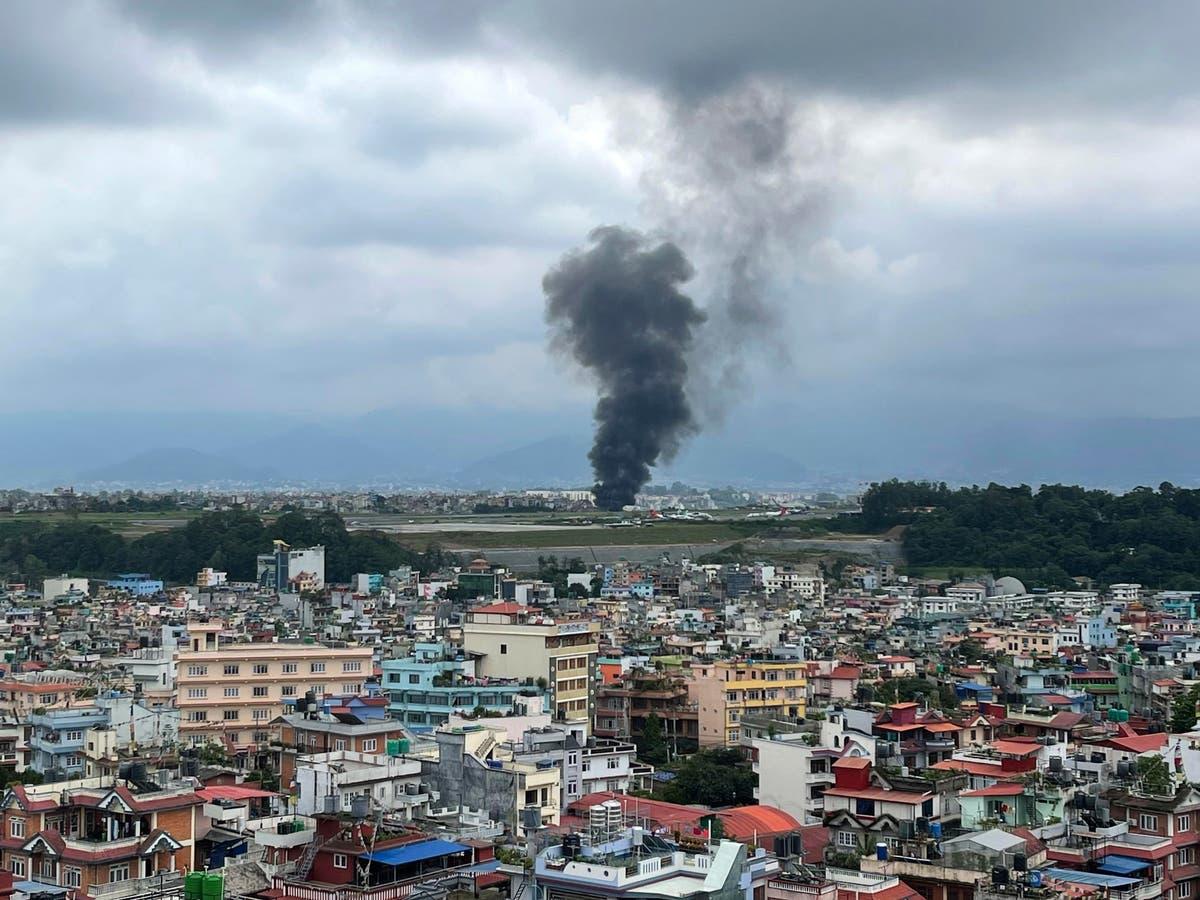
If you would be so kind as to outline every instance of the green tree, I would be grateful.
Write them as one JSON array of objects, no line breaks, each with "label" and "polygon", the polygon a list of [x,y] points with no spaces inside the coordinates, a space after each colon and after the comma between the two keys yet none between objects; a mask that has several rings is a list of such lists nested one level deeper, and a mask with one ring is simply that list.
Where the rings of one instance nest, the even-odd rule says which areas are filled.
[{"label": "green tree", "polygon": [[1173,733],[1179,734],[1193,731],[1197,721],[1197,702],[1200,697],[1200,686],[1195,686],[1181,694],[1174,701],[1168,729]]},{"label": "green tree", "polygon": [[1174,794],[1174,784],[1170,768],[1165,759],[1160,755],[1139,757],[1137,762],[1138,776],[1146,790],[1152,794],[1163,796],[1170,796]]},{"label": "green tree", "polygon": [[648,764],[660,765],[668,760],[668,748],[664,738],[661,720],[655,713],[651,712],[645,718],[640,734],[635,739],[638,749],[638,756]]},{"label": "green tree", "polygon": [[756,777],[737,750],[725,749],[708,749],[699,751],[682,762],[675,771],[675,778],[666,784],[662,795],[670,802],[720,807],[752,803]]}]

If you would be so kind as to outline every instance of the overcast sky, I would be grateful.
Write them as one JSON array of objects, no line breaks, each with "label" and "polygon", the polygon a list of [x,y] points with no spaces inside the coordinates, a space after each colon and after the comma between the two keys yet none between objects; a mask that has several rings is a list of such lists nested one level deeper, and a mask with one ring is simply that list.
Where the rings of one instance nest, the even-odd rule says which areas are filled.
[{"label": "overcast sky", "polygon": [[[541,274],[600,223],[662,228],[655,188],[686,152],[671,132],[679,118],[753,86],[789,101],[813,149],[824,200],[820,217],[791,233],[769,291],[786,313],[762,340],[771,353],[747,349],[746,398],[822,397],[823,405],[909,398],[951,413],[992,406],[1059,415],[1200,415],[1197,280],[1200,214],[1200,61],[1196,4],[1037,3],[603,2],[138,2],[11,0],[0,6],[0,313],[5,410],[280,410],[323,415],[398,406],[581,410],[591,402],[587,386],[546,353]],[[697,248],[697,301],[704,304],[704,251]]]}]

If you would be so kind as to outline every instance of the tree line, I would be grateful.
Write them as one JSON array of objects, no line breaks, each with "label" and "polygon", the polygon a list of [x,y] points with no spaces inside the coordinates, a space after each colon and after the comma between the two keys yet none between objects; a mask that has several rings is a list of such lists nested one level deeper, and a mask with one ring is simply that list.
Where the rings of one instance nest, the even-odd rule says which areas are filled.
[{"label": "tree line", "polygon": [[1072,576],[1087,576],[1103,584],[1134,582],[1165,589],[1200,589],[1200,490],[1180,488],[1165,482],[1157,488],[1139,487],[1122,494],[1067,485],[1046,485],[1035,490],[1027,485],[950,488],[944,483],[891,481],[872,485],[863,498],[861,518],[863,529],[879,531],[898,525],[907,525],[903,540],[907,562],[914,567],[985,568],[996,574],[1013,574],[1031,586],[1072,587]]},{"label": "tree line", "polygon": [[424,571],[433,571],[456,561],[434,544],[421,553],[401,545],[380,531],[347,531],[342,516],[329,511],[310,515],[292,509],[270,522],[247,510],[207,512],[182,527],[129,539],[101,525],[70,522],[54,525],[38,522],[8,522],[0,524],[0,568],[34,578],[64,572],[82,576],[109,577],[121,572],[145,571],[170,583],[191,583],[199,569],[208,566],[228,573],[231,581],[252,581],[257,577],[256,554],[271,551],[273,539],[280,539],[294,546],[325,545],[327,582],[347,582],[358,572],[382,572],[407,564]]}]

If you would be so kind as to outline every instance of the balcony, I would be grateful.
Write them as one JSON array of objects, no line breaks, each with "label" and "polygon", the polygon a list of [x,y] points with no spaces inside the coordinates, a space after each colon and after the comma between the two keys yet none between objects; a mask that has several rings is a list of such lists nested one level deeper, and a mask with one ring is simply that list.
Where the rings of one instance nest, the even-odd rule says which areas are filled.
[{"label": "balcony", "polygon": [[[248,821],[245,830],[251,834],[255,843],[265,847],[288,849],[310,843],[316,835],[315,820],[307,817],[291,816],[274,816]],[[306,827],[299,830],[287,833],[279,833],[278,828],[281,823],[299,821]]]},{"label": "balcony", "polygon": [[147,877],[119,882],[89,885],[88,893],[97,900],[118,900],[123,897],[132,897],[156,895],[161,896],[177,895],[182,891],[183,873],[178,871],[166,871]]}]

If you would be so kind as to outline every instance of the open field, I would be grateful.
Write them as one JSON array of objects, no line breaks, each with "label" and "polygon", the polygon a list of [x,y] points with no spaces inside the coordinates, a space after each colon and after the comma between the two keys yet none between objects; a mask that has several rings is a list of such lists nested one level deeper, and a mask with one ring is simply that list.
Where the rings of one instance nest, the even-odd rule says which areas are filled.
[{"label": "open field", "polygon": [[133,513],[113,512],[24,512],[18,513],[0,512],[0,525],[9,522],[43,522],[49,525],[56,525],[73,523],[97,525],[109,529],[127,537],[136,537],[152,532],[168,530],[182,526],[199,515],[199,511],[189,510],[172,510],[161,512],[137,512]]}]

